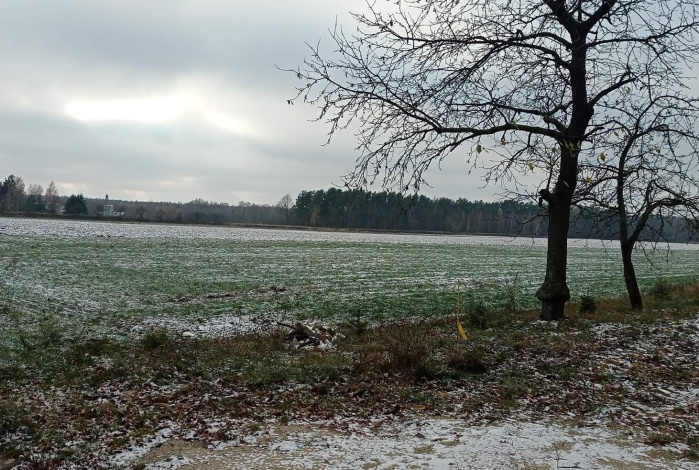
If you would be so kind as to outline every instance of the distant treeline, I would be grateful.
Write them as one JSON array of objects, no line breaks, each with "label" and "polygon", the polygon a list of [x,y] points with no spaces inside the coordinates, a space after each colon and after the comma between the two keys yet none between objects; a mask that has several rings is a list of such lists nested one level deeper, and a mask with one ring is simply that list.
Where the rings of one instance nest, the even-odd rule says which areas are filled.
[{"label": "distant treeline", "polygon": [[[545,209],[535,204],[512,200],[504,200],[496,202],[472,201],[462,198],[455,200],[447,198],[429,198],[423,195],[406,196],[392,192],[371,192],[331,188],[327,190],[303,191],[299,194],[293,207],[293,220],[296,225],[350,229],[363,229],[442,232],[450,233],[545,237],[548,229],[548,220]],[[571,238],[592,238],[617,239],[619,223],[617,216],[588,208],[573,207],[569,234]],[[651,218],[641,239],[656,241],[660,239],[676,242],[691,242],[696,234],[688,230],[684,220]]]},{"label": "distant treeline", "polygon": [[[544,209],[534,204],[510,200],[496,202],[470,201],[466,199],[430,198],[423,195],[407,196],[392,192],[374,192],[331,188],[326,190],[303,191],[294,199],[287,193],[276,205],[258,204],[242,201],[235,205],[196,199],[187,203],[128,201],[108,199],[84,198],[85,206],[83,216],[91,218],[116,218],[124,220],[203,224],[220,224],[280,225],[359,230],[416,231],[517,236],[546,237],[548,222]],[[69,197],[59,195],[52,181],[45,193],[40,185],[30,185],[27,192],[22,178],[11,175],[0,184],[0,213],[31,216],[62,216]],[[574,209],[571,222],[570,237],[575,238],[596,238],[615,239],[618,228],[616,217],[591,210]],[[668,241],[683,242],[692,241],[692,234],[680,220],[669,224],[667,218],[660,227],[661,220],[651,220],[644,239],[653,241],[659,228]]]},{"label": "distant treeline", "polygon": [[297,224],[306,226],[317,227],[411,231],[426,231],[477,234],[523,234],[536,237],[545,236],[547,227],[545,218],[538,217],[539,207],[509,200],[498,202],[470,201],[462,198],[455,200],[447,198],[429,198],[423,195],[407,196],[392,192],[371,192],[331,188],[327,190],[303,191],[299,194],[294,205],[294,219]]},{"label": "distant treeline", "polygon": [[[125,212],[124,219],[135,220],[203,224],[245,224],[280,225],[359,230],[416,231],[446,232],[451,233],[524,235],[537,237],[546,236],[546,218],[537,216],[539,210],[537,206],[508,201],[497,203],[460,199],[456,201],[446,198],[431,199],[425,196],[405,197],[395,193],[385,192],[346,191],[332,188],[327,190],[302,191],[295,200],[287,195],[275,205],[262,205],[242,201],[235,206],[224,203],[209,202],[199,199],[187,203],[143,202],[109,200],[117,213]],[[106,201],[87,198],[88,214],[96,215],[102,212]]]}]

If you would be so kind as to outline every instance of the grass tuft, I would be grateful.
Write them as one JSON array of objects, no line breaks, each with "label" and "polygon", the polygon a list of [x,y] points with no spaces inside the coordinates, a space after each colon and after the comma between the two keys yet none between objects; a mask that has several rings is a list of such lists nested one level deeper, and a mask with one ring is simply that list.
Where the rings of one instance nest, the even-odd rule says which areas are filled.
[{"label": "grass tuft", "polygon": [[7,434],[16,432],[22,428],[28,428],[32,425],[31,420],[28,419],[26,411],[22,409],[15,404],[8,400],[0,401],[0,436]]},{"label": "grass tuft", "polygon": [[170,333],[164,329],[154,329],[146,332],[140,340],[140,344],[143,350],[148,352],[153,351],[160,349],[169,344],[172,340]]},{"label": "grass tuft", "polygon": [[446,363],[448,367],[456,371],[468,374],[483,374],[488,370],[485,364],[486,351],[484,347],[480,346],[460,346],[464,343],[461,343],[449,351],[446,358]]},{"label": "grass tuft", "polygon": [[598,307],[596,299],[592,296],[587,294],[580,297],[579,308],[579,313],[595,313]]},{"label": "grass tuft", "polygon": [[648,289],[647,294],[652,297],[659,300],[670,300],[673,292],[677,288],[672,285],[664,278],[660,278]]},{"label": "grass tuft", "polygon": [[368,372],[373,373],[389,373],[408,376],[418,379],[428,379],[434,377],[437,371],[434,359],[434,354],[439,338],[432,330],[436,325],[425,322],[421,322],[414,324],[402,324],[394,323],[382,326],[371,331],[366,334],[364,340],[356,344],[357,353],[355,357],[354,369],[358,373]]}]

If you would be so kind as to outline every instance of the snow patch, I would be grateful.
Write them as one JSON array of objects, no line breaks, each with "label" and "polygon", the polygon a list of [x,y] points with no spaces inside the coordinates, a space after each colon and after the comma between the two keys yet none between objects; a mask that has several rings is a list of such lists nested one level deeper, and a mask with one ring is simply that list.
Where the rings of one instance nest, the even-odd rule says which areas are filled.
[{"label": "snow patch", "polygon": [[[168,441],[178,426],[174,422],[169,422],[167,426],[157,431],[152,437],[142,444],[138,445],[133,445],[128,449],[120,452],[114,455],[109,463],[115,467],[122,468],[131,466],[133,462],[141,458],[154,448]],[[180,463],[175,462],[170,465],[178,465],[167,467],[154,467],[157,468],[178,468],[186,463]]]},{"label": "snow patch", "polygon": [[[416,419],[401,423],[392,423],[372,429],[356,427],[346,433],[339,433],[313,423],[268,431],[272,441],[254,445],[240,445],[224,450],[210,450],[210,455],[200,461],[214,460],[225,463],[227,468],[258,468],[265,463],[281,461],[288,468],[324,468],[345,469],[368,468],[386,469],[401,468],[459,469],[474,468],[617,468],[622,464],[635,468],[671,469],[683,463],[691,467],[691,463],[678,460],[668,461],[651,452],[655,448],[634,442],[629,436],[617,434],[606,428],[578,428],[556,423],[540,422],[529,423],[510,420],[498,425],[468,426],[463,421],[454,419]],[[663,450],[672,453],[681,449],[669,447]],[[174,467],[146,467],[151,468],[178,468]],[[167,464],[178,463],[170,459]]]}]

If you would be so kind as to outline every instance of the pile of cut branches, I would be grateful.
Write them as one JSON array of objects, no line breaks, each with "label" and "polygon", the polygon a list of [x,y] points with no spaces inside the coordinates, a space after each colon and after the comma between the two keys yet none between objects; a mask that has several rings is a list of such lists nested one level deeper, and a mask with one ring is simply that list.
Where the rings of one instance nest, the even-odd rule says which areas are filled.
[{"label": "pile of cut branches", "polygon": [[313,323],[305,324],[298,321],[294,326],[278,322],[278,325],[286,327],[291,329],[285,337],[285,342],[289,344],[293,349],[306,348],[328,349],[333,347],[336,340],[341,337],[334,329]]}]

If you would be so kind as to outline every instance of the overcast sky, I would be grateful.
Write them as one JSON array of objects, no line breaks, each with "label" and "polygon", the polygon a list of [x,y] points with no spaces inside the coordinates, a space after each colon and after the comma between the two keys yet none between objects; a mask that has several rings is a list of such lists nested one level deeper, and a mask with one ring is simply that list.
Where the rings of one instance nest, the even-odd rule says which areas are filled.
[{"label": "overcast sky", "polygon": [[[323,146],[327,126],[307,121],[315,115],[314,107],[300,105],[288,106],[285,100],[294,96],[295,76],[278,71],[275,66],[295,68],[307,54],[305,43],[321,41],[321,49],[332,51],[327,29],[337,21],[348,27],[355,27],[347,12],[364,10],[364,0],[267,0],[260,2],[233,0],[1,0],[0,5],[0,178],[12,174],[23,177],[26,184],[40,184],[45,188],[54,180],[61,195],[81,192],[90,198],[109,194],[111,199],[185,201],[197,198],[234,204],[240,201],[275,204],[286,192],[295,197],[300,190],[325,188],[341,183],[341,176],[355,164],[354,135],[343,133],[328,146]],[[478,176],[469,175],[464,155],[454,152],[442,169],[429,172],[427,195],[491,200],[497,188],[483,188]]]}]

